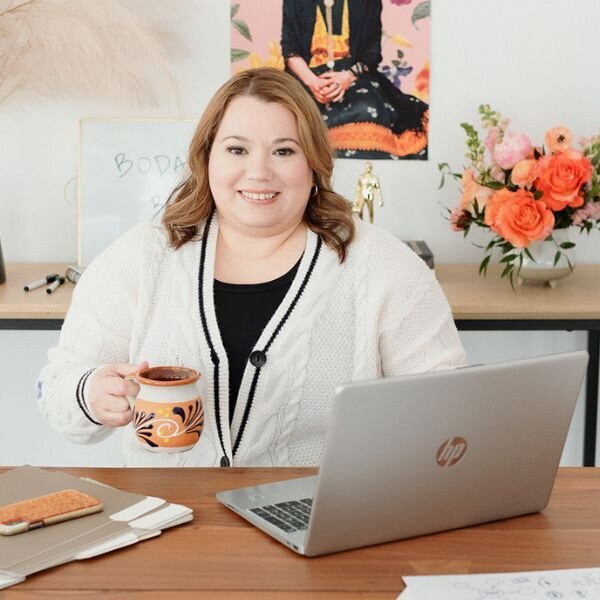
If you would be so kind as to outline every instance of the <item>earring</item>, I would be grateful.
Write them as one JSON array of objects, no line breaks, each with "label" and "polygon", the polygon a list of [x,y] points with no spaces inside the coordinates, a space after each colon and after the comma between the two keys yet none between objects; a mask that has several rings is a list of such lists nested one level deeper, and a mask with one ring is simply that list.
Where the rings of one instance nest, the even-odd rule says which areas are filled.
[{"label": "earring", "polygon": [[319,189],[316,183],[312,183],[314,184],[311,187],[311,192],[310,197],[312,198],[317,196],[319,192]]}]

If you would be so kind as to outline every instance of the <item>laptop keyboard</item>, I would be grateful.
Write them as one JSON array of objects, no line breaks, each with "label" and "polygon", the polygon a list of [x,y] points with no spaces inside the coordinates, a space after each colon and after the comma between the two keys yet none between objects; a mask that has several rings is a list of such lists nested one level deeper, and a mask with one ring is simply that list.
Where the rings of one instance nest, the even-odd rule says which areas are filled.
[{"label": "laptop keyboard", "polygon": [[271,505],[266,505],[248,510],[254,514],[287,533],[297,531],[302,531],[307,529],[312,505],[312,498],[305,498],[300,500],[296,500],[278,503]]}]

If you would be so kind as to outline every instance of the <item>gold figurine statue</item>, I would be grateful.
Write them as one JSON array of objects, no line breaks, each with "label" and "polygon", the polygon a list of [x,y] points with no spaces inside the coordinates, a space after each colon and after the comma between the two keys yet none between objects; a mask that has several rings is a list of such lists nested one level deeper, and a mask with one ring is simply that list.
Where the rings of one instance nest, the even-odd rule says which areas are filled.
[{"label": "gold figurine statue", "polygon": [[352,207],[352,212],[358,215],[362,220],[363,216],[363,210],[366,204],[368,211],[370,223],[373,223],[374,203],[376,195],[378,199],[380,208],[384,205],[379,180],[372,172],[372,166],[370,162],[366,162],[365,167],[365,172],[360,175],[358,179],[357,188],[354,203]]}]

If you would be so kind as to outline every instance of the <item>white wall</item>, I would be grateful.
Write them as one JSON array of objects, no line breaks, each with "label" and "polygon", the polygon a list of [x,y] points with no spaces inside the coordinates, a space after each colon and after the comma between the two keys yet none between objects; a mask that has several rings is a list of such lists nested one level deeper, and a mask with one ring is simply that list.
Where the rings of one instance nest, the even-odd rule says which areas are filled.
[{"label": "white wall", "polygon": [[[600,1],[591,0],[433,0],[430,158],[428,162],[379,161],[373,166],[382,183],[386,206],[377,210],[375,222],[405,239],[426,239],[438,262],[479,262],[481,251],[448,230],[441,205],[455,206],[459,190],[451,185],[438,192],[437,162],[445,161],[458,167],[463,163],[464,137],[459,122],[477,120],[477,105],[488,102],[511,118],[514,127],[541,141],[546,128],[560,123],[571,127],[576,137],[596,133],[600,124],[600,80],[597,76],[597,24],[600,20]],[[79,118],[94,116],[126,116],[197,117],[216,88],[227,78],[229,71],[229,2],[224,0],[177,0],[167,3],[156,0],[129,0],[127,5],[144,17],[152,29],[159,31],[182,94],[184,114],[178,115],[174,101],[166,95],[157,107],[137,107],[129,104],[71,97],[37,98],[18,93],[0,105],[0,239],[7,262],[73,261],[77,255],[76,184],[68,182],[77,175]],[[74,449],[51,434],[35,414],[35,441],[26,425],[15,423],[16,413],[34,414],[33,385],[47,348],[54,343],[55,334],[0,332],[0,464],[17,464],[21,462],[68,464],[119,464],[118,451],[112,446]],[[462,334],[471,362],[539,354],[557,349],[585,348],[585,335],[561,333],[485,333]],[[337,160],[335,175],[336,189],[351,198],[363,161]],[[600,232],[587,237],[576,237],[578,262],[599,262]],[[575,421],[564,460],[574,465],[580,461],[581,422]],[[23,439],[33,451],[23,451]]]}]

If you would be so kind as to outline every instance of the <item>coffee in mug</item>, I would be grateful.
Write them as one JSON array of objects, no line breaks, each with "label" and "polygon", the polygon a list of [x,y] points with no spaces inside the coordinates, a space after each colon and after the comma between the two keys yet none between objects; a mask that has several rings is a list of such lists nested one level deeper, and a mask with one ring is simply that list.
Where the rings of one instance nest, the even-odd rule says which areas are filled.
[{"label": "coffee in mug", "polygon": [[201,375],[192,368],[176,366],[158,366],[145,369],[130,377],[140,385],[140,391],[136,398],[130,398],[133,411],[133,424],[137,439],[147,450],[154,452],[182,452],[192,449],[200,438],[204,424],[204,414],[203,403],[196,384]]}]

